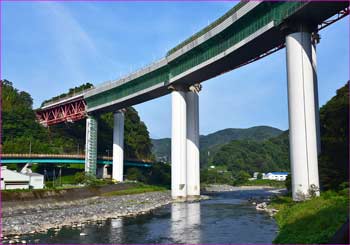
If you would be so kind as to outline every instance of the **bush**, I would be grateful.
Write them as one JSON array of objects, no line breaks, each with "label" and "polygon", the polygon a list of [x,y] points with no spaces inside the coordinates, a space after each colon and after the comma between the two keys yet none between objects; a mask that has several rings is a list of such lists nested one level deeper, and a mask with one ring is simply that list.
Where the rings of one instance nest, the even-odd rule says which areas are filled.
[{"label": "bush", "polygon": [[85,180],[85,172],[77,172],[74,176],[74,182],[77,184],[83,184]]},{"label": "bush", "polygon": [[259,178],[259,180],[263,178],[263,177],[262,173],[258,173],[257,178],[258,180]]},{"label": "bush", "polygon": [[320,244],[329,243],[332,238],[338,229],[346,222],[348,215],[349,199],[348,195],[341,195],[334,191],[322,192],[320,197],[316,197],[303,202],[293,202],[290,197],[280,197],[273,199],[270,205],[279,210],[275,217],[280,230],[279,233],[273,242],[279,244],[299,244],[303,243],[316,244]]},{"label": "bush", "polygon": [[145,177],[142,173],[138,168],[129,168],[128,170],[127,168],[126,174],[126,178],[129,180],[134,180],[143,182],[145,181]]},{"label": "bush", "polygon": [[87,186],[97,186],[101,185],[106,184],[106,181],[102,180],[103,179],[98,179],[94,176],[90,174],[88,174],[84,172],[77,172],[74,176],[74,182],[77,184],[83,184]]},{"label": "bush", "polygon": [[250,175],[246,172],[242,170],[240,171],[239,171],[237,175],[235,177],[235,184],[238,185],[242,184],[246,182],[247,182],[250,177]]}]

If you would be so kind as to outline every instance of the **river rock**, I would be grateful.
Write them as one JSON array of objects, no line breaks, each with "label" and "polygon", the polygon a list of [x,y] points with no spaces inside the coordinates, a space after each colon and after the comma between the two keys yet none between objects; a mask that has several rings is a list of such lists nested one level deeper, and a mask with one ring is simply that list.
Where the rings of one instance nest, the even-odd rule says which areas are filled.
[{"label": "river rock", "polygon": [[267,206],[268,205],[264,202],[260,203],[256,205],[256,210],[262,210],[262,211],[266,210]]}]

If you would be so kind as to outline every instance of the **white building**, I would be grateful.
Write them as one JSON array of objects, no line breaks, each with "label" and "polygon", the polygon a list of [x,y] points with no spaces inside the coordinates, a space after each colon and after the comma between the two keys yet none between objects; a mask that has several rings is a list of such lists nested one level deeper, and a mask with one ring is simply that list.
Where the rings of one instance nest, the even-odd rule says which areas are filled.
[{"label": "white building", "polygon": [[5,166],[1,166],[1,188],[2,190],[9,189],[29,189],[30,176],[25,175],[12,170],[7,169],[7,167]]},{"label": "white building", "polygon": [[27,189],[31,188],[36,189],[40,189],[44,188],[44,176],[40,174],[36,173],[28,172],[24,173],[20,173],[16,171],[10,170],[5,166],[1,166],[1,188],[2,190],[9,189]]},{"label": "white building", "polygon": [[263,179],[275,180],[280,181],[285,181],[288,175],[288,172],[270,172],[266,174],[263,177]]},{"label": "white building", "polygon": [[43,175],[36,173],[28,173],[24,175],[30,176],[29,177],[30,179],[29,184],[30,188],[35,189],[43,189],[44,187],[44,175]]}]

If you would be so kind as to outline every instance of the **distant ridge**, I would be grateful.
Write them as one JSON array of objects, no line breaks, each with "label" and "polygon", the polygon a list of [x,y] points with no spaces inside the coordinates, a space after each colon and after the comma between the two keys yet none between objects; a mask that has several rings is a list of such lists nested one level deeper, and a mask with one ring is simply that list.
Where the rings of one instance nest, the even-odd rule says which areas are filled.
[{"label": "distant ridge", "polygon": [[[216,152],[221,145],[226,144],[234,140],[248,140],[261,141],[269,139],[280,135],[283,131],[277,128],[272,127],[268,126],[254,126],[256,127],[245,128],[247,129],[237,128],[229,128],[225,129],[206,135],[201,135],[200,138],[201,165],[205,165],[208,160],[208,156],[209,156]],[[171,157],[171,138],[164,138],[162,139],[152,139],[153,146],[152,151],[158,161],[170,161]]]}]

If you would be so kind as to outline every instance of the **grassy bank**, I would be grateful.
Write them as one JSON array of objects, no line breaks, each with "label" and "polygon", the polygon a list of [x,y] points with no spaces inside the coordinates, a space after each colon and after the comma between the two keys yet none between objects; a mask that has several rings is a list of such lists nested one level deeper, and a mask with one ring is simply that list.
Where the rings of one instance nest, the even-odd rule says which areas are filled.
[{"label": "grassy bank", "polygon": [[132,188],[124,190],[120,190],[104,193],[103,192],[102,196],[111,196],[124,195],[137,194],[149,192],[161,191],[165,191],[166,189],[166,188],[158,186],[148,185],[144,185],[146,184],[139,183]]},{"label": "grassy bank", "polygon": [[286,188],[285,181],[280,181],[264,179],[259,179],[255,180],[251,180],[244,183],[239,186],[269,186],[279,188]]},{"label": "grassy bank", "polygon": [[273,200],[270,205],[271,206],[279,210],[279,211],[275,217],[280,230],[278,235],[273,242],[276,243],[288,244],[307,243],[328,243],[333,236],[346,220],[349,214],[349,201],[348,190],[344,190],[340,192],[328,191],[321,194],[321,196],[304,202],[293,202],[290,197],[278,197]]},{"label": "grassy bank", "polygon": [[12,201],[25,200],[30,201],[39,199],[50,198],[56,198],[56,200],[68,200],[73,199],[86,198],[94,196],[107,196],[124,195],[144,193],[146,192],[163,191],[167,188],[158,186],[148,185],[138,182],[122,182],[124,183],[110,184],[107,183],[102,185],[86,186],[65,187],[42,189],[34,189],[18,190],[2,190],[1,193],[2,197],[2,201]]}]

